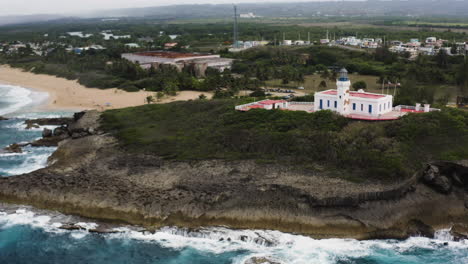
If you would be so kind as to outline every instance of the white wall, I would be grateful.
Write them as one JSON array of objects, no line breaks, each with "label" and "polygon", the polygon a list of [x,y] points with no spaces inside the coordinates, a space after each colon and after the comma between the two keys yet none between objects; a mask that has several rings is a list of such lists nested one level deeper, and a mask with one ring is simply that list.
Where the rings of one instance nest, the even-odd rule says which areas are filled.
[{"label": "white wall", "polygon": [[[370,99],[364,98],[350,97],[349,114],[353,114],[366,115],[376,116],[387,113],[392,111],[392,103],[393,99],[392,96],[388,96],[380,99]],[[314,111],[327,110],[338,111],[339,100],[337,96],[333,95],[316,94],[315,97]],[[372,107],[372,113],[369,113],[369,105],[373,106]],[[322,100],[322,109],[320,109],[320,100]],[[335,100],[337,103],[335,108]],[[356,104],[354,109],[353,104]]]}]

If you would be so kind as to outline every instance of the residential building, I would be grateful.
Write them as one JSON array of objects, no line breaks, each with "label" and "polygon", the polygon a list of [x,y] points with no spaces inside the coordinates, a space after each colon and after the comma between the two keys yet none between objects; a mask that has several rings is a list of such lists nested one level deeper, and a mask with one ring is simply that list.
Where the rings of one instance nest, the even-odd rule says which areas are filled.
[{"label": "residential building", "polygon": [[222,72],[226,69],[230,69],[234,59],[225,58],[221,58],[220,55],[193,53],[185,53],[166,51],[153,51],[151,52],[142,52],[122,54],[122,58],[140,64],[141,67],[148,69],[151,67],[158,68],[162,65],[171,65],[175,67],[180,71],[185,68],[188,68],[194,71],[197,76],[204,76],[208,68],[216,69]]}]

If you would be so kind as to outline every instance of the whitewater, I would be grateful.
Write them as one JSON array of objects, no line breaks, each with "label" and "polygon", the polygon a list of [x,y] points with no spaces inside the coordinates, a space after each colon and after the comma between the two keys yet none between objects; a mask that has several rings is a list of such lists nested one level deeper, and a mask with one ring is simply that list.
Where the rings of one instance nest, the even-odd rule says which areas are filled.
[{"label": "whitewater", "polygon": [[[427,263],[440,263],[468,264],[468,241],[454,241],[448,230],[437,230],[434,239],[415,237],[404,240],[378,240],[360,241],[352,239],[327,239],[319,240],[304,236],[271,230],[233,230],[223,227],[208,227],[194,230],[172,227],[165,227],[151,232],[138,227],[110,224],[49,211],[39,210],[28,206],[0,204],[0,263],[148,263],[191,264],[242,264],[254,257],[269,259],[272,263],[311,264],[376,264],[399,263],[406,264]],[[31,141],[41,137],[42,128],[30,130],[25,129],[24,120],[32,118],[70,116],[70,112],[46,112],[37,110],[38,102],[44,102],[48,95],[15,86],[0,85],[0,115],[8,117],[7,121],[0,121],[0,149],[14,143]],[[55,148],[40,148],[26,147],[23,153],[0,153],[0,177],[13,177],[45,167],[49,156],[54,152]],[[64,230],[71,222],[80,228],[76,230]],[[106,232],[96,233],[96,229]]]}]

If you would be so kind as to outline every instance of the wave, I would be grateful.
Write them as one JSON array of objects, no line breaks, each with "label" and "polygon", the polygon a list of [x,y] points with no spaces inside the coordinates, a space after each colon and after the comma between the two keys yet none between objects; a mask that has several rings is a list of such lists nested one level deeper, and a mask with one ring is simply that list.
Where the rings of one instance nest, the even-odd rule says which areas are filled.
[{"label": "wave", "polygon": [[0,115],[6,115],[11,114],[20,110],[28,106],[34,105],[42,103],[47,99],[48,95],[47,93],[36,92],[19,86],[7,85],[0,84],[0,103],[2,106],[0,109]]},{"label": "wave", "polygon": [[33,148],[29,147],[23,150],[24,152],[20,154],[12,154],[10,153],[0,154],[0,157],[17,156],[25,156],[21,164],[17,166],[13,166],[9,168],[1,168],[0,171],[10,176],[19,175],[29,173],[46,167],[47,165],[48,159],[56,149],[55,147],[37,147]]},{"label": "wave", "polygon": [[[135,227],[128,226],[110,228],[116,233],[100,235],[108,240],[123,240],[127,243],[152,243],[171,250],[181,251],[188,249],[209,253],[218,254],[229,252],[233,252],[237,254],[232,260],[234,264],[243,264],[252,257],[263,257],[280,263],[303,264],[315,263],[324,264],[349,263],[418,263],[430,258],[431,263],[467,263],[468,257],[468,242],[463,241],[459,242],[452,241],[448,234],[449,230],[439,230],[436,235],[436,239],[414,237],[403,241],[395,240],[380,240],[360,241],[352,239],[327,239],[319,240],[304,236],[284,233],[278,231],[264,230],[233,230],[221,227],[204,228],[195,231],[188,229],[169,227],[162,228],[154,232],[142,231]],[[84,230],[66,231],[59,228],[63,225],[60,221],[69,221],[65,216],[57,214],[53,216],[39,215],[27,209],[20,209],[9,213],[0,213],[0,229],[6,228],[16,225],[27,225],[55,233],[68,233],[70,237],[79,241],[91,234],[89,230],[97,228],[99,224],[87,222],[76,223]],[[84,239],[84,243],[90,240]],[[379,259],[384,261],[375,261]]]}]

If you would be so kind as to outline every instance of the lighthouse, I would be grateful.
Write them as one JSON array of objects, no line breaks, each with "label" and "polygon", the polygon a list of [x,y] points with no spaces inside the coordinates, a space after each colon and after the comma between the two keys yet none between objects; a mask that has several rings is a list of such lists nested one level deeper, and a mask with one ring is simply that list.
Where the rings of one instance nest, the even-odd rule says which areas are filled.
[{"label": "lighthouse", "polygon": [[341,69],[339,73],[339,77],[337,81],[337,102],[336,111],[342,115],[346,115],[350,113],[351,106],[350,101],[350,91],[351,83],[348,76],[348,71],[344,68],[342,69]]}]

